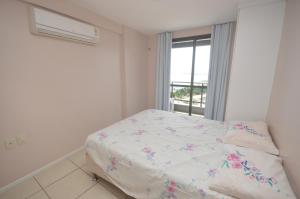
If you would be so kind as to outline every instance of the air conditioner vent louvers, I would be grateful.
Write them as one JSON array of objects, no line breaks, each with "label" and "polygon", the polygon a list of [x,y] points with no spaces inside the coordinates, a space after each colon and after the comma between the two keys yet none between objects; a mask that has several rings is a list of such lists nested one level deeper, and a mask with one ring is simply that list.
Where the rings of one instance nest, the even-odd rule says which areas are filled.
[{"label": "air conditioner vent louvers", "polygon": [[40,35],[55,37],[70,40],[78,41],[84,43],[91,44],[95,44],[99,41],[98,31],[97,27],[74,19],[69,17],[65,16],[46,10],[38,8],[32,8],[32,29],[33,33]]}]

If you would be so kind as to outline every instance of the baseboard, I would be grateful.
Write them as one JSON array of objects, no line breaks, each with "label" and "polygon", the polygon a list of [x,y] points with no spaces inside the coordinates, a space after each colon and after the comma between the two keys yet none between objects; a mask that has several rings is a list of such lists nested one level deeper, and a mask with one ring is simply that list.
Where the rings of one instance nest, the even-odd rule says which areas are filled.
[{"label": "baseboard", "polygon": [[17,184],[21,183],[30,178],[34,176],[40,172],[52,166],[65,159],[66,159],[72,155],[76,153],[84,148],[84,146],[81,147],[67,154],[60,158],[55,160],[40,168],[18,179],[11,183],[0,188],[0,194],[4,192],[12,187],[17,185]]}]

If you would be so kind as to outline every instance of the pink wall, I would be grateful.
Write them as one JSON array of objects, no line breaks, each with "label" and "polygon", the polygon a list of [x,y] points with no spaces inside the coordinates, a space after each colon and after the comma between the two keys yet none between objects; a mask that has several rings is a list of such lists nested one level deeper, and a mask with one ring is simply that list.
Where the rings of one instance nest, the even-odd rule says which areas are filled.
[{"label": "pink wall", "polygon": [[[144,91],[147,95],[147,84],[136,85],[140,78],[124,82],[123,81],[134,76],[144,77],[147,63],[146,53],[147,45],[147,37],[133,30],[126,31],[125,38],[122,34],[122,26],[89,12],[62,1],[45,1],[29,0],[43,3],[49,8],[59,8],[61,12],[94,24],[100,27],[100,42],[95,46],[89,46],[62,40],[32,35],[29,30],[27,4],[16,0],[0,0],[0,7],[0,99],[0,139],[1,143],[0,152],[0,187],[5,185],[33,171],[83,145],[88,134],[109,125],[122,118],[122,110],[128,110],[129,114],[147,108],[147,97],[141,96]],[[26,143],[10,150],[6,150],[3,144],[4,140],[14,137],[19,134],[26,134]],[[130,95],[129,100],[136,100],[124,105],[122,100],[128,91]],[[130,53],[124,54],[124,43],[127,49],[131,49]],[[123,84],[127,84],[130,89],[124,91]],[[129,41],[133,46],[126,46]],[[123,60],[127,60],[126,65]],[[139,60],[135,61],[136,56]]]},{"label": "pink wall", "polygon": [[286,2],[286,13],[283,32],[279,54],[274,82],[267,117],[267,121],[270,126],[270,128],[273,137],[280,150],[280,154],[283,158],[285,167],[291,184],[299,199],[300,196],[300,174],[299,170],[300,166],[299,139],[300,141],[299,126],[300,105],[299,107],[300,97],[299,89],[300,81],[299,77],[300,71],[299,61],[300,43],[300,38],[299,40],[300,30],[299,22],[300,16],[300,2],[291,0]]},{"label": "pink wall", "polygon": [[153,36],[149,36],[148,41],[148,57],[147,76],[148,95],[148,107],[154,108],[155,106],[155,84],[156,78],[155,80],[156,68],[156,62],[157,44],[157,39],[156,35],[151,35]]},{"label": "pink wall", "polygon": [[180,30],[173,32],[173,38],[177,38],[188,37],[192,36],[201,35],[210,34],[211,32],[211,26],[203,26],[205,27],[191,28],[193,29]]},{"label": "pink wall", "polygon": [[128,116],[136,113],[147,108],[147,97],[148,99],[147,92],[147,54],[148,38],[134,30],[128,27],[124,27],[124,63],[126,78],[125,82],[126,86],[126,98],[127,106],[126,115]]}]

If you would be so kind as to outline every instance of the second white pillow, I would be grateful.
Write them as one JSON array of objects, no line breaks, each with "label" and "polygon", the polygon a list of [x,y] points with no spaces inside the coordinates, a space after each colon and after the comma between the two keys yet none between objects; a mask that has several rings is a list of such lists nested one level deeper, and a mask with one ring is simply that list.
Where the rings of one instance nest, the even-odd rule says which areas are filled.
[{"label": "second white pillow", "polygon": [[233,121],[232,121],[228,123],[228,129],[226,134],[223,139],[224,143],[237,145],[238,146],[246,147],[255,149],[267,152],[275,155],[279,155],[279,151],[278,150],[274,144],[270,135],[268,131],[267,124],[264,122],[259,121],[257,122],[234,121]]}]

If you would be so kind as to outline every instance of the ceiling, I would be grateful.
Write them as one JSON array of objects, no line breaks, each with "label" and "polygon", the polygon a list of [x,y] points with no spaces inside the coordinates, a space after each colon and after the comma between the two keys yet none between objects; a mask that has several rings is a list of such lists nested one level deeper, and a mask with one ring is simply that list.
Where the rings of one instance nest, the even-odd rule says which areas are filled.
[{"label": "ceiling", "polygon": [[237,15],[237,9],[239,2],[251,1],[253,0],[69,0],[78,5],[84,7],[110,19],[128,26],[146,34],[150,34],[168,31],[172,31],[203,26],[235,20]]}]

